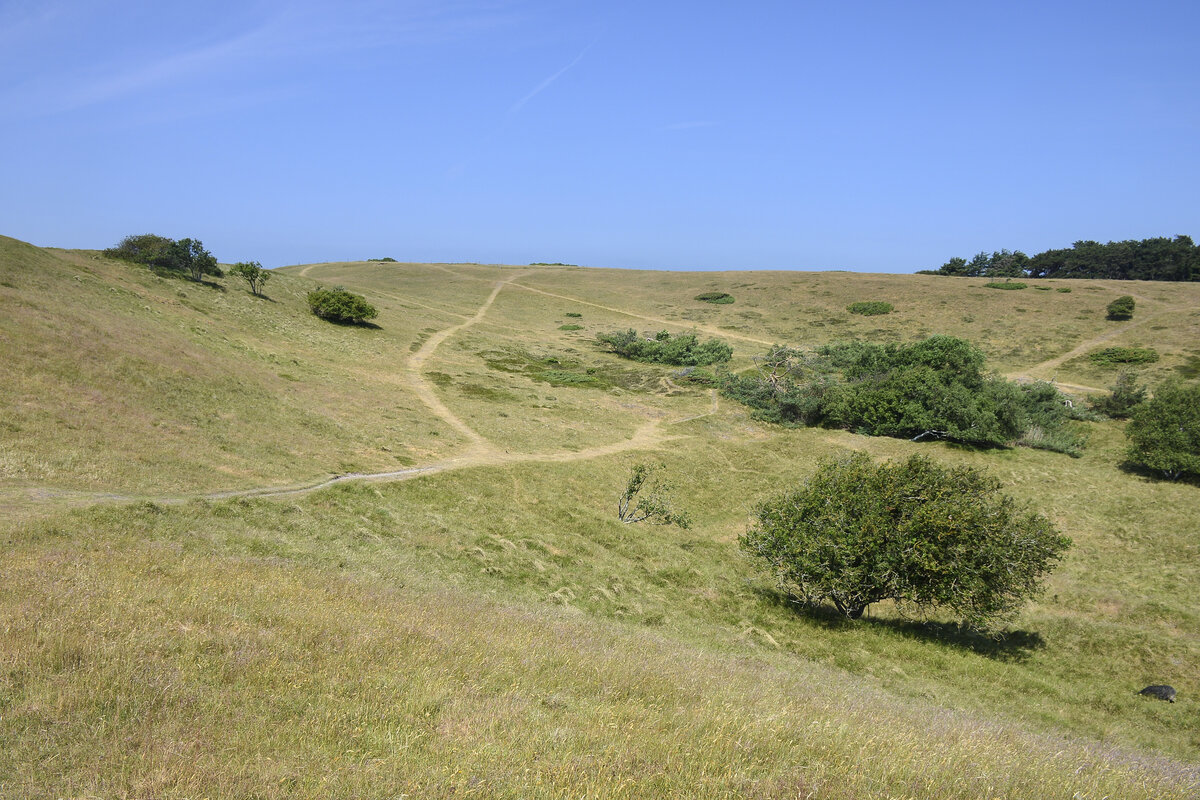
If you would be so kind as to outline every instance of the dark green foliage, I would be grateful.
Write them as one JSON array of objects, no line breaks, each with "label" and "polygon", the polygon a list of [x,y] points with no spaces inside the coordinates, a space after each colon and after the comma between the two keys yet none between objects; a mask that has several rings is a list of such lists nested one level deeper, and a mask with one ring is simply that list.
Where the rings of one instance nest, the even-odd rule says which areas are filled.
[{"label": "dark green foliage", "polygon": [[1124,365],[1153,363],[1159,360],[1159,354],[1153,348],[1131,347],[1111,347],[1093,351],[1088,354],[1088,359],[1098,366],[1108,368],[1114,368]]},{"label": "dark green foliage", "polygon": [[577,312],[567,312],[563,315],[570,318],[581,318],[583,315]]},{"label": "dark green foliage", "polygon": [[1009,290],[1019,290],[1027,288],[1027,284],[1021,282],[1005,281],[1003,282],[990,282],[985,284],[986,288]]},{"label": "dark green foliage", "polygon": [[[1071,415],[1065,399],[1049,385],[1021,386],[983,374],[983,353],[967,341],[947,336],[936,336],[911,344],[834,343],[807,354],[795,349],[777,346],[758,360],[756,372],[723,377],[721,384],[722,393],[755,409],[756,418],[785,425],[815,425],[843,428],[861,433],[916,439],[943,439],[985,448],[1019,443],[1076,454],[1082,442],[1066,430]],[[1030,439],[1022,437],[1037,427]]]},{"label": "dark green foliage", "polygon": [[846,617],[857,620],[871,604],[889,599],[923,609],[944,608],[959,616],[968,627],[985,629],[1014,616],[1024,602],[1041,590],[1040,580],[1071,544],[1046,518],[1017,508],[1013,500],[999,492],[1000,482],[973,468],[947,468],[919,455],[901,463],[877,465],[860,452],[839,461],[825,461],[806,484],[761,503],[754,512],[755,523],[740,539],[742,549],[765,562],[784,591],[807,604],[829,601]]},{"label": "dark green foliage", "polygon": [[339,286],[332,289],[319,289],[308,293],[307,298],[308,305],[314,314],[324,319],[339,323],[360,324],[377,316],[378,311],[361,296],[347,291]]},{"label": "dark green foliage", "polygon": [[1090,402],[1091,409],[1108,417],[1118,419],[1128,418],[1136,407],[1146,400],[1148,394],[1146,386],[1137,384],[1134,373],[1129,370],[1122,370],[1108,395],[1097,397]]},{"label": "dark green foliage", "polygon": [[195,281],[201,281],[204,275],[223,276],[223,272],[218,266],[216,258],[204,248],[201,241],[187,238],[176,241],[152,234],[127,236],[117,246],[104,250],[106,256],[132,261],[166,271],[183,273]]},{"label": "dark green foliage", "polygon": [[1187,385],[1178,380],[1171,380],[1159,386],[1151,399],[1143,403],[1134,411],[1125,432],[1131,444],[1127,455],[1131,462],[1162,473],[1169,480],[1176,480],[1185,475],[1200,476],[1200,385]]},{"label": "dark green foliage", "polygon": [[694,299],[700,301],[716,304],[731,304],[735,302],[734,297],[728,293],[712,291],[699,294]]},{"label": "dark green foliage", "polygon": [[850,313],[867,316],[882,315],[890,313],[894,310],[894,306],[888,302],[880,301],[861,301],[850,304],[847,309]]},{"label": "dark green foliage", "polygon": [[1060,293],[1071,293],[1072,289],[1068,287],[1059,287],[1055,290]]},{"label": "dark green foliage", "polygon": [[733,349],[726,343],[718,339],[710,339],[700,343],[695,334],[685,334],[673,335],[666,331],[661,331],[652,338],[641,337],[633,328],[623,332],[602,333],[596,337],[599,341],[609,345],[618,355],[638,361],[685,366],[703,366],[730,361]]},{"label": "dark green foliage", "polygon": [[1181,281],[1200,280],[1200,250],[1188,235],[1180,235],[1173,238],[1163,237],[1100,244],[1094,241],[1076,241],[1071,248],[1047,250],[1030,258],[1019,251],[1011,252],[1004,250],[992,254],[980,253],[969,262],[961,258],[953,258],[937,270],[921,270],[926,274],[975,277],[1077,278]]},{"label": "dark green foliage", "polygon": [[1131,296],[1126,295],[1119,297],[1108,304],[1106,309],[1107,313],[1107,319],[1112,320],[1127,320],[1133,317],[1135,305],[1135,299]]},{"label": "dark green foliage", "polygon": [[253,294],[261,297],[264,284],[269,280],[271,273],[263,268],[260,263],[256,262],[239,262],[230,267],[230,274],[242,278],[248,283]]},{"label": "dark green foliage", "polygon": [[154,234],[128,235],[117,245],[103,251],[106,256],[147,265],[160,265],[165,260],[168,249],[173,243],[172,239]]},{"label": "dark green foliage", "polygon": [[663,469],[663,465],[638,462],[631,467],[631,473],[624,491],[618,501],[618,517],[623,523],[630,524],[646,521],[658,524],[673,524],[685,529],[690,527],[691,521],[687,513],[674,511],[669,495],[673,487],[667,481],[654,479],[655,474]]},{"label": "dark green foliage", "polygon": [[395,258],[390,257],[385,257],[381,258],[376,258],[368,259],[368,262],[395,263],[397,263]]}]

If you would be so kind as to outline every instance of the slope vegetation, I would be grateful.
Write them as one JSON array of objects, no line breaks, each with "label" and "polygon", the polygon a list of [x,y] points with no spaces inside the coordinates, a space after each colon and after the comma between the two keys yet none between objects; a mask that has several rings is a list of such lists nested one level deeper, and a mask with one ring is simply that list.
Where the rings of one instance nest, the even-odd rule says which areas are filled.
[{"label": "slope vegetation", "polygon": [[[1200,561],[1195,486],[1153,482],[1121,470],[1121,423],[1096,423],[1082,459],[1026,449],[982,452],[825,430],[772,428],[666,367],[625,363],[595,344],[596,333],[630,328],[716,335],[733,344],[735,370],[774,342],[807,345],[849,338],[894,342],[943,332],[973,339],[999,371],[1102,387],[1112,376],[1076,357],[1096,342],[1157,348],[1153,374],[1188,373],[1200,324],[1200,286],[1138,285],[1135,324],[1105,322],[1103,305],[1132,285],[1074,280],[1071,292],[986,290],[982,280],[824,273],[664,273],[497,265],[321,264],[278,270],[260,300],[232,281],[194,285],[87,252],[47,250],[0,238],[0,500],[7,505],[0,565],[0,629],[0,796],[96,796],[883,797],[1191,797],[1197,792]],[[856,626],[792,607],[736,548],[753,502],[849,449],[893,459],[916,453],[987,470],[1076,541],[1045,593],[1001,641],[966,635],[944,619],[914,620],[885,604]],[[663,461],[695,523],[691,530],[621,525],[614,516],[617,497],[633,460]],[[305,292],[337,284],[362,293],[381,310],[375,327],[335,326],[307,314]],[[1165,681],[1180,690],[1175,705],[1136,696],[1137,688]],[[868,319],[845,311],[852,301],[890,301],[896,312]],[[703,291],[729,291],[737,302],[719,306],[694,300]]]}]

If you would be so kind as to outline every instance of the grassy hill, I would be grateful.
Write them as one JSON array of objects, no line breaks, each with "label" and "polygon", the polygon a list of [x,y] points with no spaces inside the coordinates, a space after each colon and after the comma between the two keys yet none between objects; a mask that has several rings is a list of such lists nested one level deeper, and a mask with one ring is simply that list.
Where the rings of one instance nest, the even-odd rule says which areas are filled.
[{"label": "grassy hill", "polygon": [[[228,278],[200,286],[84,251],[47,250],[0,237],[0,503],[7,509],[0,536],[0,796],[97,796],[874,797],[1192,797],[1200,788],[1200,634],[1197,487],[1155,482],[1117,469],[1125,445],[1120,422],[1095,423],[1083,458],[1023,449],[982,452],[825,430],[775,429],[667,368],[623,362],[595,345],[595,333],[625,328],[719,335],[734,345],[736,370],[773,342],[808,345],[850,338],[899,342],[943,332],[981,345],[994,371],[1103,388],[1116,376],[1085,357],[1092,348],[1152,346],[1162,357],[1142,374],[1195,376],[1200,359],[1200,286],[1094,281],[1038,281],[1022,291],[994,291],[975,279],[823,273],[675,273],[500,265],[320,264],[277,270],[261,299]],[[856,626],[792,608],[735,545],[756,500],[813,472],[819,459],[853,449],[890,459],[916,452],[989,470],[1012,495],[1052,518],[1076,545],[1002,642],[964,635],[945,620],[915,621],[885,604]],[[619,524],[614,506],[632,461],[663,461],[695,523],[692,530]],[[376,327],[333,326],[307,313],[306,291],[339,284],[363,294],[380,309]],[[1132,322],[1105,321],[1104,305],[1123,293],[1138,298]],[[1175,685],[1180,701],[1169,706],[1133,694],[1157,681]],[[897,311],[873,318],[849,314],[847,304],[887,300]],[[693,299],[704,291],[728,291],[736,302],[719,306]],[[346,473],[387,473],[302,491]]]}]

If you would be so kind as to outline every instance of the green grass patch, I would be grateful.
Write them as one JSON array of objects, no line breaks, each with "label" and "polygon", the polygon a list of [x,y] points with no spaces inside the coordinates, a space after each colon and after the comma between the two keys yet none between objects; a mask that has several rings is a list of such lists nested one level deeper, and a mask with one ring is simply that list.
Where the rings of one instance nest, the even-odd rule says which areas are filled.
[{"label": "green grass patch", "polygon": [[1006,290],[1018,290],[1027,288],[1027,284],[1022,282],[1008,281],[1002,282],[990,282],[983,285],[987,288]]},{"label": "green grass patch", "polygon": [[575,331],[582,330],[583,326],[576,324],[566,324],[559,326],[559,330],[568,331]]},{"label": "green grass patch", "polygon": [[735,298],[731,294],[724,292],[710,291],[712,292],[705,292],[695,296],[695,300],[706,302],[712,304],[731,304],[735,302]]}]

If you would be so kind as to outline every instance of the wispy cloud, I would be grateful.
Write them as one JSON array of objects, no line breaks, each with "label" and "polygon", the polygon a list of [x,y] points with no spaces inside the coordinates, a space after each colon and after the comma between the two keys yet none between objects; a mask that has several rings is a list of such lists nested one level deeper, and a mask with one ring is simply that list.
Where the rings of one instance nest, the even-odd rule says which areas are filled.
[{"label": "wispy cloud", "polygon": [[578,64],[597,41],[597,38],[583,48],[578,55],[563,67],[543,80],[532,90],[510,107],[507,112],[510,117],[515,114],[531,100],[546,89],[564,74]]},{"label": "wispy cloud", "polygon": [[[400,44],[435,44],[498,28],[508,19],[504,2],[436,2],[429,0],[399,4],[377,0],[349,0],[340,3],[308,2],[272,2],[250,7],[242,30],[224,35],[200,30],[189,46],[171,31],[161,37],[178,48],[168,53],[148,49],[113,48],[123,54],[107,61],[80,61],[30,75],[22,82],[0,87],[0,105],[6,108],[4,116],[30,117],[76,110],[143,94],[161,88],[245,73],[246,68],[313,59],[341,52]],[[54,20],[62,20],[70,3],[57,3],[40,12],[33,6],[19,12],[0,7],[0,19],[20,28],[26,43],[39,37],[54,42]]]}]

